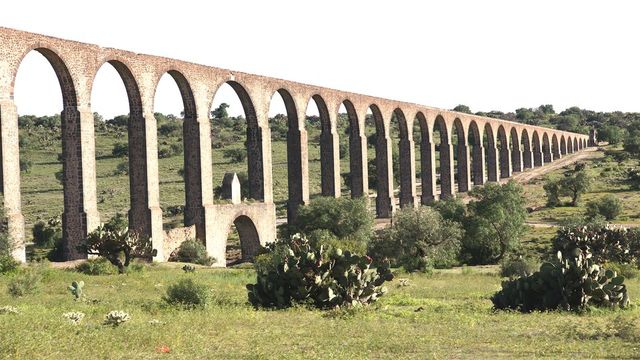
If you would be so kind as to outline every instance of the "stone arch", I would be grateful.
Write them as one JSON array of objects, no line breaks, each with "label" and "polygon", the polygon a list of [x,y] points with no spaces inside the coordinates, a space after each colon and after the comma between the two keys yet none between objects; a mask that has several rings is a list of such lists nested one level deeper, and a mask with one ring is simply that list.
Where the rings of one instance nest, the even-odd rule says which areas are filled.
[{"label": "stone arch", "polygon": [[528,130],[526,128],[522,130],[520,142],[522,151],[522,165],[523,169],[529,169],[534,167],[534,154],[532,150],[531,138],[530,138]]},{"label": "stone arch", "polygon": [[372,104],[368,107],[371,111],[376,131],[375,157],[376,165],[376,212],[378,217],[383,218],[391,217],[394,203],[393,198],[393,173],[391,153],[392,146],[390,136],[386,128],[384,118],[377,104]]},{"label": "stone arch", "polygon": [[408,123],[403,111],[399,108],[396,108],[393,113],[398,123],[399,137],[399,141],[398,145],[399,149],[399,153],[400,191],[400,207],[413,206],[415,203],[416,190],[415,189],[415,167],[414,142],[412,132],[409,128]]},{"label": "stone arch", "polygon": [[487,181],[493,182],[497,182],[499,173],[498,168],[499,164],[498,161],[497,144],[491,124],[487,122],[484,127],[484,136],[486,137],[485,146],[485,153],[487,173]]},{"label": "stone arch", "polygon": [[[93,126],[93,115],[89,109],[79,107],[78,94],[70,71],[63,59],[54,50],[43,47],[31,47],[21,57],[11,82],[11,94],[13,98],[17,74],[24,59],[31,51],[35,51],[42,55],[52,67],[57,78],[62,94],[61,130],[63,161],[63,187],[64,209],[62,217],[63,240],[62,247],[62,260],[72,260],[86,258],[86,254],[76,248],[84,242],[91,227],[96,225],[99,221],[95,199],[95,186],[93,196],[84,189],[84,182],[92,178],[95,185],[95,157],[92,153],[93,163],[83,163],[83,147],[82,124]],[[21,209],[20,189],[7,186],[7,179],[10,179],[12,174],[3,174],[5,208],[9,209],[9,213]],[[20,223],[22,238],[24,233],[24,224],[21,217]],[[3,162],[7,162],[6,154],[2,154]],[[19,168],[16,177],[19,186]],[[16,112],[16,130],[18,129]]]},{"label": "stone arch", "polygon": [[457,181],[458,185],[457,192],[467,192],[470,188],[471,180],[470,182],[469,153],[467,141],[467,137],[464,126],[459,118],[455,118],[453,124],[453,132],[452,136],[455,135],[457,141],[455,145],[455,153],[456,173],[454,177]]},{"label": "stone arch", "polygon": [[244,86],[238,82],[231,80],[219,85],[209,103],[209,109],[214,101],[215,95],[221,86],[226,83],[232,88],[240,100],[247,123],[246,141],[247,157],[247,167],[249,198],[260,201],[265,201],[264,176],[264,166],[263,162],[264,156],[262,149],[263,134],[262,129],[258,123],[257,116],[253,101]]},{"label": "stone arch", "polygon": [[551,140],[551,148],[553,156],[553,160],[559,159],[561,158],[561,154],[559,142],[557,134],[553,133]]},{"label": "stone arch", "polygon": [[311,97],[307,103],[307,108],[313,100],[318,110],[320,121],[320,128],[321,132],[320,137],[321,185],[321,192],[322,196],[330,196],[337,197],[340,193],[340,184],[339,143],[339,138],[334,132],[335,125],[332,127],[331,118],[325,101],[320,94],[316,94]]},{"label": "stone arch", "polygon": [[485,170],[483,145],[481,133],[476,121],[472,120],[469,125],[468,133],[467,137],[468,141],[467,140],[468,145],[472,147],[471,156],[471,176],[474,185],[483,185],[485,181]]},{"label": "stone arch", "polygon": [[[151,217],[149,199],[149,193],[146,138],[144,112],[142,104],[142,98],[138,83],[129,66],[120,60],[110,59],[103,62],[99,69],[108,64],[114,68],[123,82],[127,95],[129,106],[128,141],[129,173],[129,188],[130,208],[128,214],[129,228],[137,232],[140,236],[151,237],[152,233]],[[93,80],[98,75],[96,71]]]},{"label": "stone arch", "polygon": [[303,156],[302,142],[306,143],[301,127],[295,102],[288,89],[280,88],[270,96],[272,100],[276,92],[280,95],[284,103],[287,115],[287,123],[288,127],[287,134],[287,185],[288,196],[287,205],[287,216],[289,224],[295,222],[296,214],[299,207],[308,201],[308,191],[305,187],[303,179],[308,174],[303,174],[303,168],[302,163],[308,161]]},{"label": "stone arch", "polygon": [[544,165],[543,149],[539,134],[537,130],[534,130],[533,133],[532,137],[533,159],[533,163],[534,167],[539,167]]},{"label": "stone arch", "polygon": [[507,178],[511,176],[512,165],[511,162],[511,157],[510,155],[511,151],[509,143],[509,139],[506,131],[503,125],[499,125],[497,132],[497,144],[499,155],[499,162],[500,178]]},{"label": "stone arch", "polygon": [[204,240],[205,234],[203,196],[202,171],[201,161],[200,136],[206,136],[209,134],[200,134],[200,128],[195,98],[192,89],[191,85],[183,73],[179,70],[172,68],[161,74],[155,84],[154,95],[154,108],[155,106],[155,94],[159,86],[161,77],[166,73],[174,80],[178,88],[183,105],[183,146],[185,197],[184,226],[189,226],[196,225],[196,234],[199,239]]},{"label": "stone arch", "polygon": [[437,129],[440,135],[439,138],[440,142],[438,146],[439,159],[440,191],[440,199],[443,199],[453,197],[454,193],[453,155],[452,146],[450,139],[451,139],[445,120],[441,115],[437,115],[433,125],[432,135]]},{"label": "stone arch", "polygon": [[521,172],[523,168],[522,162],[523,163],[521,143],[521,138],[519,138],[517,131],[515,127],[511,127],[510,134],[510,138],[509,140],[511,147],[510,146],[512,172]]}]

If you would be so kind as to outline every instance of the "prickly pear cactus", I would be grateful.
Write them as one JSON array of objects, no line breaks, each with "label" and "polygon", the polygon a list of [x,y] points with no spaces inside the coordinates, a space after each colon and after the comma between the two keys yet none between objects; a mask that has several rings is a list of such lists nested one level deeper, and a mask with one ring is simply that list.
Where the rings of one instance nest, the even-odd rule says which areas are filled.
[{"label": "prickly pear cactus", "polygon": [[68,288],[71,293],[74,297],[74,300],[79,301],[83,300],[83,292],[84,282],[82,281],[76,282],[78,281],[73,281],[71,285]]},{"label": "prickly pear cactus", "polygon": [[387,264],[375,269],[370,268],[372,261],[371,257],[357,255],[350,252],[336,249],[328,253],[324,252],[322,248],[314,249],[307,240],[298,235],[294,235],[291,240],[278,242],[270,245],[256,259],[257,283],[247,285],[249,301],[256,307],[271,307],[282,308],[297,304],[308,304],[321,308],[329,308],[366,305],[374,302],[387,291],[383,283],[392,280],[393,276]]},{"label": "prickly pear cactus", "polygon": [[525,312],[550,310],[559,309],[575,311],[581,311],[591,306],[615,308],[616,307],[625,308],[630,303],[623,275],[619,276],[615,271],[607,270],[594,262],[589,251],[578,248],[572,248],[566,256],[558,252],[558,263],[545,263],[541,265],[540,270],[531,275],[503,282],[502,289],[491,298],[496,309],[513,309]]}]

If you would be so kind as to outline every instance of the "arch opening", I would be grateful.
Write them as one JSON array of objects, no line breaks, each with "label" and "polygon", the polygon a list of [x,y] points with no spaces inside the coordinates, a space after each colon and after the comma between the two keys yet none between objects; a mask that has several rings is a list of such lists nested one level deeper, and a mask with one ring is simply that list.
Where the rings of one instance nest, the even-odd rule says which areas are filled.
[{"label": "arch opening", "polygon": [[474,185],[483,185],[485,182],[485,166],[484,153],[481,134],[477,124],[475,121],[471,121],[469,127],[468,135],[467,136],[468,146],[471,147],[470,152],[471,156],[470,161],[470,176]]},{"label": "arch opening", "polygon": [[454,188],[453,159],[453,150],[445,121],[441,116],[437,116],[435,120],[432,135],[434,141],[435,151],[436,177],[439,181],[440,186],[439,197],[440,199],[444,199],[452,197]]},{"label": "arch opening", "polygon": [[226,265],[229,266],[245,262],[252,261],[259,251],[261,246],[258,232],[254,223],[248,216],[240,215],[230,224],[226,244]]}]

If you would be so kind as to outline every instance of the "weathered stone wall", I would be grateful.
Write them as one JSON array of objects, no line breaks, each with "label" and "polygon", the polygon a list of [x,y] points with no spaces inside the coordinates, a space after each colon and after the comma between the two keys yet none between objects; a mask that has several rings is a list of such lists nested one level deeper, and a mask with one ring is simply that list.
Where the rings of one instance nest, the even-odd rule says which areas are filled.
[{"label": "weathered stone wall", "polygon": [[[22,60],[29,51],[36,50],[46,57],[56,72],[63,93],[62,126],[64,165],[64,212],[65,256],[69,259],[86,257],[74,249],[100,221],[96,201],[95,144],[90,91],[97,72],[106,63],[115,67],[124,82],[130,105],[129,141],[130,147],[130,225],[150,237],[161,261],[166,258],[159,200],[157,125],[154,115],[154,95],[160,79],[166,72],[177,82],[185,108],[184,138],[185,142],[185,226],[195,225],[197,237],[206,243],[212,256],[221,257],[229,222],[239,221],[250,237],[258,234],[260,243],[275,239],[275,210],[273,203],[271,146],[268,112],[271,98],[278,91],[285,103],[289,124],[287,145],[289,173],[289,221],[295,221],[295,209],[309,201],[307,137],[304,120],[308,103],[314,100],[319,109],[322,124],[321,147],[322,195],[340,197],[339,135],[336,123],[340,106],[345,105],[350,123],[349,146],[352,197],[368,196],[367,141],[365,134],[365,118],[368,108],[373,112],[378,141],[376,145],[377,173],[376,209],[379,217],[390,217],[395,206],[390,130],[392,113],[398,118],[401,137],[400,206],[409,206],[451,196],[470,189],[472,172],[474,186],[509,176],[531,157],[534,166],[542,166],[570,151],[594,144],[594,136],[589,136],[455,112],[409,103],[363,95],[165,58],[71,41],[0,27],[0,133],[4,206],[9,222],[9,231],[16,244],[15,258],[24,261],[24,221],[21,213],[17,110],[13,98],[15,77]],[[237,92],[244,109],[247,122],[249,193],[256,203],[237,205],[239,211],[213,204],[209,113],[216,90],[226,82]],[[412,130],[415,120],[420,124],[420,141],[422,194],[416,194],[414,134]],[[563,151],[559,143],[573,141],[575,145]],[[475,144],[468,144],[469,131],[474,131]],[[435,126],[440,130],[440,139],[432,139]],[[440,192],[437,186],[436,167],[440,168]],[[440,151],[440,164],[435,163],[435,151]],[[455,131],[459,140],[454,144],[452,135]],[[532,142],[533,147],[520,146]],[[482,142],[486,132],[487,144]],[[231,213],[239,215],[231,220]]]}]

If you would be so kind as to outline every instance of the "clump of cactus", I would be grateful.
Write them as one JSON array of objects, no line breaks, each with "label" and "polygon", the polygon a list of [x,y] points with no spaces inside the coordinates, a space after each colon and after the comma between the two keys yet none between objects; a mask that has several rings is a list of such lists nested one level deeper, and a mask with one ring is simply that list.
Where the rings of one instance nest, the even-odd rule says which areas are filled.
[{"label": "clump of cactus", "polygon": [[112,311],[107,314],[103,323],[105,325],[118,326],[130,320],[131,320],[131,318],[129,314],[123,311],[119,311],[115,310],[117,311]]},{"label": "clump of cactus", "polygon": [[82,320],[84,318],[85,314],[81,312],[68,312],[61,315],[71,323],[75,325],[79,324]]},{"label": "clump of cactus", "polygon": [[18,309],[16,307],[12,306],[3,306],[1,307],[0,308],[0,314],[12,314],[14,315],[19,313]]},{"label": "clump of cactus", "polygon": [[370,268],[372,261],[371,257],[358,255],[337,249],[325,253],[322,247],[313,248],[306,239],[296,234],[290,240],[276,242],[268,245],[256,259],[255,264],[257,275],[257,284],[247,284],[249,301],[256,307],[284,308],[297,304],[308,304],[320,308],[330,308],[366,305],[374,302],[387,291],[383,282],[392,280],[393,276],[387,263],[375,269]]},{"label": "clump of cactus", "polygon": [[182,267],[182,270],[186,273],[193,273],[197,270],[196,269],[194,265],[186,264]]},{"label": "clump of cactus", "polygon": [[582,311],[591,306],[611,308],[625,308],[630,302],[623,276],[618,275],[615,271],[605,269],[594,262],[589,251],[578,248],[573,248],[565,255],[559,251],[557,255],[558,259],[557,263],[545,263],[541,265],[540,270],[530,275],[503,282],[501,290],[492,296],[492,301],[496,309],[512,309],[524,312],[552,310],[558,309],[572,311]]},{"label": "clump of cactus", "polygon": [[69,287],[68,288],[71,293],[74,297],[74,300],[79,301],[83,300],[83,296],[84,296],[83,292],[84,282],[82,281],[73,281]]}]

